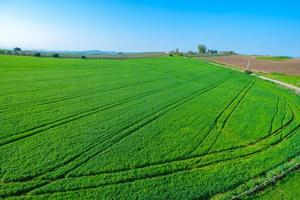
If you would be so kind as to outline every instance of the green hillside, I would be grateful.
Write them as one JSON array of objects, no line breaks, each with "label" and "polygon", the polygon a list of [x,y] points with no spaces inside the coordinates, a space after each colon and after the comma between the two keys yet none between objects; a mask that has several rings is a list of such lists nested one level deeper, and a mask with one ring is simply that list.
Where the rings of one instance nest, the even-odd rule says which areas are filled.
[{"label": "green hillside", "polygon": [[0,151],[1,175],[0,198],[61,199],[207,199],[212,197],[221,198],[223,193],[234,189],[246,182],[266,174],[281,165],[298,156],[300,152],[300,97],[276,85],[239,72],[209,64],[205,62],[188,58],[174,57],[144,58],[128,60],[67,59],[57,58],[41,58],[17,56],[0,56]]}]

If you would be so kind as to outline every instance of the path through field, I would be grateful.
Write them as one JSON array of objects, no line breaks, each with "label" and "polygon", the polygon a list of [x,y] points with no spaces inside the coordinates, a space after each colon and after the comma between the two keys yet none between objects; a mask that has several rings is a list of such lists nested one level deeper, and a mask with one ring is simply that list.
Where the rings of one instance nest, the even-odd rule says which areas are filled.
[{"label": "path through field", "polygon": [[299,155],[300,135],[300,97],[289,91],[270,83],[252,76],[197,60],[185,58],[168,57],[125,60],[63,59],[14,56],[0,56],[0,157],[1,169],[0,198],[63,199],[196,199],[206,199],[218,194],[234,189],[245,182],[263,174]]}]

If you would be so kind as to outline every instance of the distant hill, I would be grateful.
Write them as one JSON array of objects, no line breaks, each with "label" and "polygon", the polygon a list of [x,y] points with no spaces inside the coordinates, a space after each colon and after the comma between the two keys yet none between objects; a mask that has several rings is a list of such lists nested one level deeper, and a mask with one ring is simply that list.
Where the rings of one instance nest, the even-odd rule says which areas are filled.
[{"label": "distant hill", "polygon": [[117,52],[111,51],[92,50],[78,51],[59,50],[31,50],[34,52],[52,53],[71,54],[74,54],[79,55],[77,54],[84,55],[91,55],[108,54],[117,54]]}]

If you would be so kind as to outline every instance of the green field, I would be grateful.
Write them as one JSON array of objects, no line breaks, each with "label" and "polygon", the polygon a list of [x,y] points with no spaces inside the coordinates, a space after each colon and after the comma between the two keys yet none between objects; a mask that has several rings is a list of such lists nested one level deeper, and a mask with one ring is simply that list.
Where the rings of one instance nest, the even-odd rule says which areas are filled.
[{"label": "green field", "polygon": [[288,83],[294,85],[298,87],[300,87],[300,76],[294,75],[295,76],[289,75],[288,75],[277,73],[271,73],[267,74],[267,73],[262,75],[264,75],[264,76],[275,79]]},{"label": "green field", "polygon": [[221,194],[234,189],[246,182],[261,176],[300,155],[300,97],[272,83],[235,71],[190,58],[172,57],[149,58],[126,60],[112,60],[41,58],[17,56],[0,56],[0,155],[1,175],[0,198],[61,199],[207,199],[216,195],[221,198]]},{"label": "green field", "polygon": [[283,180],[279,181],[275,186],[270,187],[265,191],[261,192],[255,196],[254,195],[253,199],[262,200],[295,200],[299,199],[300,195],[300,172],[299,170],[292,173],[287,177]]},{"label": "green field", "polygon": [[256,59],[259,60],[263,60],[278,61],[282,61],[286,60],[291,59],[291,57],[283,56],[257,56]]}]

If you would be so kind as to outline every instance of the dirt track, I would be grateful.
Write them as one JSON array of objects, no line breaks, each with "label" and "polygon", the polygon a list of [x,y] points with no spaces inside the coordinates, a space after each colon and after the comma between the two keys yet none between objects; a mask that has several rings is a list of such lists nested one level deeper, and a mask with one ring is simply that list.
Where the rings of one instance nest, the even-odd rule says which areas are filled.
[{"label": "dirt track", "polygon": [[229,65],[237,67],[237,68],[246,69],[248,61],[249,58],[250,62],[250,69],[254,71],[265,72],[270,73],[274,73],[274,72],[291,75],[300,75],[300,59],[290,59],[283,61],[258,60],[257,60],[255,56],[242,56],[236,55],[238,56],[226,56],[214,57],[204,58],[211,61],[212,61]]}]

